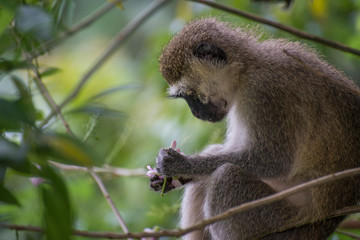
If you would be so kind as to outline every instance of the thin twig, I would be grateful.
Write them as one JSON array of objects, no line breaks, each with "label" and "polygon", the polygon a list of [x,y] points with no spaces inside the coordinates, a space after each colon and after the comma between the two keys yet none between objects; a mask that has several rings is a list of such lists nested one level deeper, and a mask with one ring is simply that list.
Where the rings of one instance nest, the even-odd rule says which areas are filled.
[{"label": "thin twig", "polygon": [[352,48],[343,44],[323,38],[297,29],[292,27],[287,26],[283,24],[266,19],[253,14],[223,5],[212,1],[204,0],[188,0],[194,2],[199,3],[234,14],[264,24],[287,32],[301,38],[305,39],[325,45],[345,52],[360,56],[360,50],[358,49]]},{"label": "thin twig", "polygon": [[118,154],[125,144],[130,136],[133,129],[131,125],[129,124],[128,124],[124,126],[124,130],[121,135],[113,145],[112,149],[106,157],[104,162],[106,163],[104,164],[111,164],[111,163]]},{"label": "thin twig", "polygon": [[342,229],[360,229],[360,220],[349,220],[347,221],[346,221],[340,224],[339,228]]},{"label": "thin twig", "polygon": [[44,98],[47,103],[50,107],[60,118],[65,128],[67,133],[72,137],[76,137],[70,128],[70,127],[68,123],[65,119],[58,105],[57,105],[43,82],[38,70],[30,60],[29,63],[30,61],[31,68],[34,74],[34,79],[37,87],[40,91],[41,94]]},{"label": "thin twig", "polygon": [[89,172],[96,182],[105,198],[110,206],[113,212],[115,213],[116,217],[117,220],[126,235],[129,231],[124,221],[119,212],[115,206],[113,201],[108,192],[99,176],[93,171],[89,168],[88,170]]},{"label": "thin twig", "polygon": [[[79,93],[84,85],[90,78],[114,53],[120,45],[124,43],[124,42],[139,26],[157,10],[164,4],[170,0],[157,0],[152,2],[148,7],[128,24],[122,30],[114,39],[107,48],[98,59],[92,66],[84,75],[80,80],[78,84],[75,88],[63,102],[59,105],[60,109],[61,109],[74,99]],[[39,127],[43,127],[55,114],[53,110],[46,119],[42,123]]]},{"label": "thin twig", "polygon": [[[144,176],[146,177],[146,170],[142,168],[136,169],[117,168],[113,167],[107,167],[101,168],[97,167],[93,167],[92,170],[96,173],[101,173],[110,174],[116,176],[123,176],[130,177],[137,176],[135,177]],[[49,161],[51,164],[62,170],[71,171],[77,171],[88,172],[88,168],[79,166],[73,165],[62,164],[57,162]]]},{"label": "thin twig", "polygon": [[[224,220],[232,216],[249,210],[257,207],[266,205],[285,198],[295,194],[309,189],[323,184],[328,183],[348,177],[351,177],[360,174],[360,168],[354,168],[324,176],[299,185],[293,187],[278,193],[253,201],[246,203],[236,207],[232,208],[227,211],[223,213],[208,219],[200,222],[189,227],[184,229],[170,230],[163,230],[156,232],[149,232],[129,233],[125,234],[107,233],[95,233],[95,234],[87,232],[89,234],[85,236],[97,238],[100,237],[104,238],[121,239],[128,238],[155,237],[155,238],[167,236],[180,237],[188,233],[196,230],[201,229],[208,225],[212,224],[216,222]],[[38,231],[38,227],[34,230],[30,229],[22,229],[23,226],[14,225],[10,225],[0,224],[3,228],[34,231]]]},{"label": "thin twig", "polygon": [[104,6],[96,12],[92,14],[86,18],[65,31],[61,33],[56,37],[48,42],[47,42],[42,46],[40,47],[45,50],[35,50],[32,54],[31,54],[33,58],[38,56],[44,53],[44,51],[48,51],[53,48],[57,45],[62,42],[66,39],[79,32],[89,26],[100,18],[108,12],[117,4],[123,1],[124,0],[114,0]]},{"label": "thin twig", "polygon": [[[23,54],[25,58],[29,64],[30,68],[33,73],[35,83],[41,94],[47,103],[54,113],[58,115],[62,121],[67,133],[73,137],[75,137],[75,136],[71,129],[69,125],[62,114],[60,109],[58,105],[55,102],[50,93],[43,82],[37,66],[34,63],[29,53],[25,51],[24,49]],[[17,43],[20,47],[21,41],[18,36],[13,30],[12,28],[9,28],[15,39]]]},{"label": "thin twig", "polygon": [[[129,237],[140,239],[139,238],[153,237],[155,233],[153,232],[144,232],[136,233],[122,234],[111,232],[94,232],[78,230],[73,230],[72,235],[83,237],[92,238],[118,239],[130,238]],[[28,231],[33,232],[44,233],[45,232],[43,228],[36,226],[27,225],[27,226],[23,225],[11,224],[0,223],[0,229],[7,229],[21,231]],[[168,236],[167,232],[174,232],[172,231],[161,231],[162,233],[163,234],[159,236]],[[155,235],[159,235],[157,231]]]},{"label": "thin twig", "polygon": [[350,214],[359,213],[360,211],[360,206],[358,205],[354,206],[349,206],[342,209],[340,209],[334,212],[330,217],[333,218],[341,216],[350,215]]}]

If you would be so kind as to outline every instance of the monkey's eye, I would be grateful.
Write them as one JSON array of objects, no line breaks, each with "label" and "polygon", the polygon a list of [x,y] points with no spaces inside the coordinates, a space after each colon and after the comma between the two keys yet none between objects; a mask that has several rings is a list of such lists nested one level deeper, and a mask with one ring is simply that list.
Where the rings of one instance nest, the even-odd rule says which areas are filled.
[{"label": "monkey's eye", "polygon": [[222,49],[215,45],[208,43],[200,43],[193,51],[194,56],[195,56],[200,59],[204,59],[204,60],[217,62],[222,63],[226,63],[227,61],[227,56],[226,54]]}]

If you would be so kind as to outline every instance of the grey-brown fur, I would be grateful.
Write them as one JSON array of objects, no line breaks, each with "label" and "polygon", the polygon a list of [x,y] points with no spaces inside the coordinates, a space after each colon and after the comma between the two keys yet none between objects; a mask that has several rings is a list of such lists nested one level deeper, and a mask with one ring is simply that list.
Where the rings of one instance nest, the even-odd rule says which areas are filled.
[{"label": "grey-brown fur", "polygon": [[[360,96],[358,88],[340,72],[318,57],[316,53],[299,43],[271,39],[261,42],[251,34],[231,27],[210,17],[192,22],[173,38],[164,50],[160,60],[160,70],[170,86],[170,94],[176,96],[191,96],[196,106],[187,101],[195,116],[205,120],[213,121],[227,112],[228,124],[227,137],[224,144],[211,146],[199,154],[187,155],[168,149],[161,149],[157,159],[158,171],[167,176],[179,176],[193,180],[185,185],[185,192],[182,207],[182,228],[201,220],[223,212],[229,208],[273,193],[326,174],[360,166]],[[359,178],[355,177],[321,186],[279,202],[249,211],[213,225],[204,230],[187,235],[186,239],[324,239],[332,233],[342,218],[326,220],[326,217],[338,209],[356,204],[360,197]],[[194,48],[205,42],[221,48],[228,57],[225,65],[212,60],[212,55],[200,59],[194,56]],[[203,113],[199,106],[210,106],[208,112]]]}]

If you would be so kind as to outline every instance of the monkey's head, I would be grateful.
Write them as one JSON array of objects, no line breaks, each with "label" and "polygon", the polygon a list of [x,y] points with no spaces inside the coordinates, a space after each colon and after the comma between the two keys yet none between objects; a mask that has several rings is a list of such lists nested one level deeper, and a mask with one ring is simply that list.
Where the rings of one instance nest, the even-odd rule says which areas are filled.
[{"label": "monkey's head", "polygon": [[214,122],[222,120],[229,111],[234,101],[235,92],[239,87],[241,73],[247,68],[245,62],[240,61],[248,55],[246,46],[249,42],[249,35],[241,34],[236,30],[231,28],[225,23],[218,22],[213,18],[208,18],[194,21],[184,27],[170,42],[165,48],[160,58],[160,70],[163,76],[169,84],[169,93],[170,97],[181,98],[185,99],[189,106],[194,116],[202,120]]}]

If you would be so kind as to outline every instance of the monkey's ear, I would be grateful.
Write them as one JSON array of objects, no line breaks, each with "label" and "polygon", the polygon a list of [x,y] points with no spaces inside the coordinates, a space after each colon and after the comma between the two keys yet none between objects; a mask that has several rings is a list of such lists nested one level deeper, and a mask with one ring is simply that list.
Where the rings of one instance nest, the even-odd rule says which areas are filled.
[{"label": "monkey's ear", "polygon": [[207,43],[200,43],[193,51],[194,56],[195,56],[200,59],[202,59],[208,61],[212,61],[225,64],[227,61],[227,56],[225,52],[220,48],[217,46],[213,44]]}]

